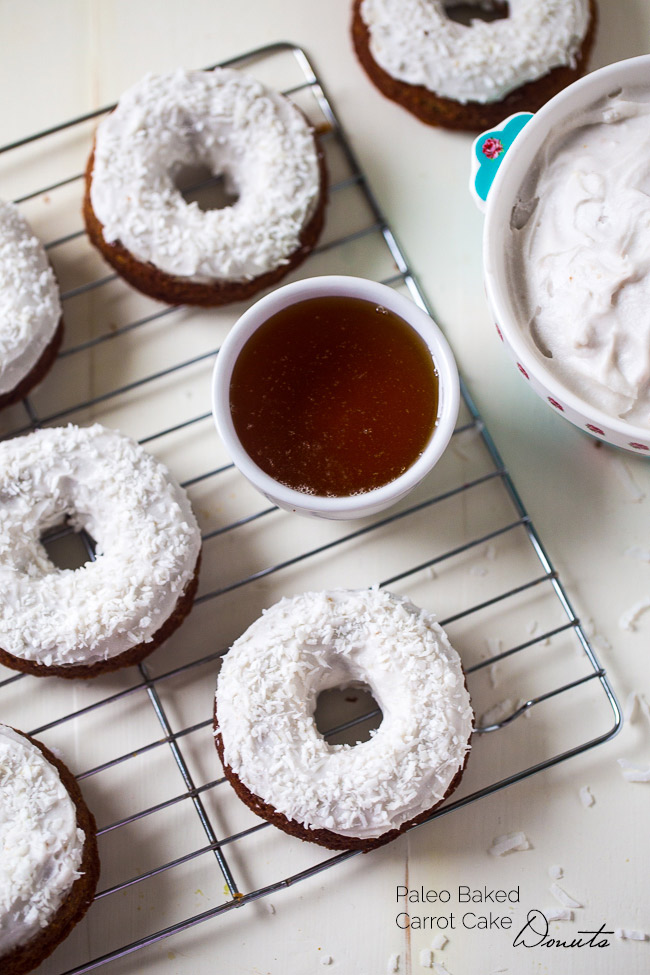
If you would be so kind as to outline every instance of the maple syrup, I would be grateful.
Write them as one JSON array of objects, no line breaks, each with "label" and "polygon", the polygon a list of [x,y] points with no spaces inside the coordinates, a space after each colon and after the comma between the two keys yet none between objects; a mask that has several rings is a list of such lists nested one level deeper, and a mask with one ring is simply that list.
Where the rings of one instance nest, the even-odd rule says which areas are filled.
[{"label": "maple syrup", "polygon": [[230,407],[234,427],[245,450],[260,468],[282,484],[307,494],[338,497],[368,492],[397,478],[413,464],[427,445],[435,426],[438,406],[438,378],[432,356],[421,336],[404,320],[391,311],[366,300],[343,296],[325,296],[296,302],[272,316],[256,330],[243,347],[233,368],[230,385]]}]

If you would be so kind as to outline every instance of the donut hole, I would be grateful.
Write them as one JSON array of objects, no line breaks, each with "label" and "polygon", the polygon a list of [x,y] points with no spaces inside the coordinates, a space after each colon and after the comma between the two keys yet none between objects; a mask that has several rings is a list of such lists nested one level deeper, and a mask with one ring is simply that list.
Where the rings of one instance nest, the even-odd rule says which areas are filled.
[{"label": "donut hole", "polygon": [[473,21],[478,20],[489,22],[501,19],[507,19],[510,15],[509,4],[500,0],[453,0],[444,0],[445,15],[452,21],[470,27]]},{"label": "donut hole", "polygon": [[314,722],[319,733],[325,737],[330,745],[354,745],[370,740],[372,733],[378,729],[383,719],[382,713],[369,685],[361,682],[324,689],[318,694],[314,714]]},{"label": "donut hole", "polygon": [[90,562],[95,561],[96,543],[90,534],[83,528],[78,531],[73,528],[70,521],[66,520],[59,525],[50,528],[41,534],[40,540],[51,562],[60,570],[80,568]]},{"label": "donut hole", "polygon": [[174,185],[188,204],[195,202],[202,211],[228,208],[235,205],[239,199],[239,195],[226,174],[215,174],[208,165],[197,163],[192,165],[182,164],[172,173]]}]

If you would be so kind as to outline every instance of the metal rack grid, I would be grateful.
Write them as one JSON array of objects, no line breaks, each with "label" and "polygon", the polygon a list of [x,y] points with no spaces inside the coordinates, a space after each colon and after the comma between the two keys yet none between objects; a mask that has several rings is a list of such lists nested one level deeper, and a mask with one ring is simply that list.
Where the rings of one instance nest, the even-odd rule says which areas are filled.
[{"label": "metal rack grid", "polygon": [[[21,728],[31,716],[30,733],[77,759],[80,780],[98,820],[103,870],[110,867],[84,924],[101,931],[91,958],[71,937],[44,970],[80,975],[299,882],[356,855],[309,850],[246,813],[214,765],[210,704],[218,662],[234,636],[279,594],[303,588],[302,579],[319,586],[379,584],[408,591],[418,603],[449,607],[441,620],[461,653],[480,722],[474,747],[491,774],[482,782],[471,761],[460,790],[431,816],[432,820],[604,742],[617,733],[622,719],[612,688],[464,384],[462,413],[446,457],[416,493],[387,514],[352,524],[302,522],[295,532],[293,516],[261,504],[217,446],[208,408],[198,409],[218,347],[212,341],[241,313],[242,305],[212,313],[163,307],[131,292],[97,257],[86,242],[80,219],[83,160],[89,149],[93,123],[108,107],[0,149],[4,182],[17,181],[15,197],[43,238],[60,279],[68,337],[54,368],[35,393],[2,415],[2,435],[11,436],[45,425],[98,419],[126,430],[168,461],[190,494],[203,527],[204,557],[200,594],[187,624],[144,664],[85,685],[0,671],[0,718]],[[294,277],[345,270],[382,280],[430,310],[346,140],[323,88],[301,48],[279,43],[226,62],[272,80],[303,107],[320,132],[332,178],[327,223],[322,243]],[[96,915],[101,906],[154,880],[206,862],[225,889],[206,910],[195,910],[186,898],[157,913],[154,924],[129,924],[127,941],[118,923]],[[197,821],[189,849],[168,849],[165,837],[156,861],[133,873],[136,857],[128,829],[141,825],[166,837],[160,821],[168,812]],[[319,719],[333,740],[356,740],[382,715],[362,693],[357,701],[334,700]],[[282,847],[281,868],[272,877],[256,876],[246,844],[271,832]],[[94,763],[83,765],[93,733],[119,714],[114,754],[101,747]],[[53,178],[36,190],[23,185],[46,151]],[[185,697],[206,701],[198,721],[187,720]],[[159,775],[161,756],[170,756],[182,787],[167,766]],[[591,717],[575,729],[570,720],[577,710]],[[160,426],[161,403],[170,404],[170,422]],[[191,355],[177,356],[179,332]],[[168,794],[160,795],[153,779],[165,780]],[[128,800],[135,776],[142,792]],[[94,557],[89,539],[82,560]]]}]

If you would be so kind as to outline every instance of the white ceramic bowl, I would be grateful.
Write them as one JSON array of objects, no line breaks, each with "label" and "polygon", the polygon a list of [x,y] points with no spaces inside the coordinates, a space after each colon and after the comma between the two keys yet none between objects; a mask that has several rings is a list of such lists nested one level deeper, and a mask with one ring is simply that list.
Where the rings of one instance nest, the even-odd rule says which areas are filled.
[{"label": "white ceramic bowl", "polygon": [[516,306],[507,283],[507,245],[512,210],[525,177],[548,138],[558,126],[564,126],[573,114],[577,116],[598,99],[629,85],[650,87],[650,54],[603,67],[573,83],[553,98],[534,115],[523,113],[510,117],[494,129],[479,136],[473,144],[470,190],[480,208],[486,213],[483,241],[483,265],[487,298],[499,335],[523,377],[550,407],[577,426],[599,439],[642,455],[650,455],[650,430],[605,413],[585,401],[565,386],[548,367],[547,362],[535,347],[517,315]]},{"label": "white ceramic bowl", "polygon": [[[259,491],[275,504],[291,512],[333,519],[351,519],[372,515],[395,503],[412,490],[434,466],[444,451],[453,432],[459,408],[459,382],[455,360],[448,344],[439,328],[421,308],[389,287],[366,279],[344,276],[323,276],[303,280],[281,287],[260,299],[238,319],[220,349],[213,374],[212,397],[214,419],[219,433],[236,467]],[[250,457],[239,440],[232,420],[230,406],[230,381],[235,362],[244,345],[259,326],[285,307],[308,299],[331,295],[357,298],[383,306],[403,319],[423,338],[429,349],[438,375],[438,415],[432,435],[423,452],[401,476],[380,487],[361,494],[339,497],[318,496],[298,491],[281,484],[262,470]]]}]

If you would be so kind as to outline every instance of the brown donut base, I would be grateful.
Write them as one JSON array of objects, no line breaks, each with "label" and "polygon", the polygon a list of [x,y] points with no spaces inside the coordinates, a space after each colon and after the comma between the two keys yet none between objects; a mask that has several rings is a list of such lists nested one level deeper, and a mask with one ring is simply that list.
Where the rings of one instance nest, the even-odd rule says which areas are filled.
[{"label": "brown donut base", "polygon": [[360,851],[365,853],[390,843],[411,828],[425,821],[441,803],[445,801],[459,785],[467,763],[469,750],[466,754],[463,764],[452,780],[444,796],[429,808],[399,827],[374,838],[360,838],[345,836],[326,829],[315,828],[311,829],[296,821],[289,819],[268,803],[248,789],[224,759],[223,741],[218,730],[216,701],[215,700],[214,717],[214,734],[216,747],[226,776],[239,798],[257,815],[290,835],[307,842],[311,842],[334,851]]},{"label": "brown donut base", "polygon": [[24,398],[44,377],[49,370],[57,355],[63,339],[63,320],[61,317],[51,340],[45,348],[37,361],[31,369],[13,389],[0,395],[0,409],[15,404]]},{"label": "brown donut base", "polygon": [[115,656],[89,665],[80,664],[47,666],[31,660],[20,658],[0,648],[0,663],[8,668],[36,676],[48,677],[53,676],[74,679],[89,679],[139,663],[161,645],[181,624],[189,613],[197,590],[201,555],[199,554],[195,567],[193,576],[186,585],[170,615],[156,632],[150,641],[138,644]]},{"label": "brown donut base", "polygon": [[46,928],[42,929],[37,936],[25,944],[16,947],[0,958],[0,969],[4,975],[23,975],[40,965],[68,935],[85,914],[93,900],[100,870],[96,837],[96,825],[92,813],[88,810],[76,780],[68,768],[39,741],[15,729],[20,734],[41,750],[44,756],[57,770],[63,785],[69,794],[76,808],[77,825],[84,831],[85,839],[79,876],[75,881],[70,891]]},{"label": "brown donut base", "polygon": [[230,281],[198,282],[165,273],[150,263],[138,261],[120,242],[108,243],[104,240],[103,226],[93,210],[90,197],[94,160],[94,147],[89,159],[86,170],[83,215],[88,235],[91,241],[120,276],[136,289],[153,298],[174,305],[189,305],[213,307],[247,299],[256,293],[273,285],[302,263],[309,255],[315,246],[323,228],[328,183],[323,152],[314,134],[318,161],[320,186],[318,203],[312,216],[300,235],[299,246],[281,265],[253,279],[241,281]]},{"label": "brown donut base", "polygon": [[488,129],[500,123],[510,115],[519,112],[535,112],[553,96],[584,74],[595,37],[597,22],[597,11],[595,0],[590,0],[590,23],[576,61],[576,67],[560,66],[551,70],[543,77],[523,85],[509,93],[502,100],[485,104],[474,102],[462,103],[436,95],[424,86],[408,84],[392,77],[376,63],[369,49],[369,31],[360,14],[361,0],[354,0],[351,33],[356,56],[372,82],[388,98],[396,102],[426,124],[455,130],[478,131]]}]

